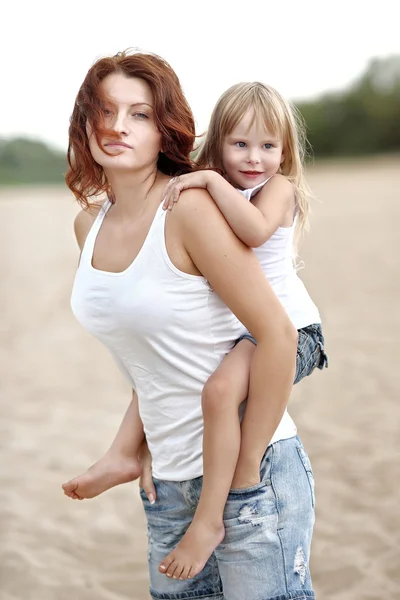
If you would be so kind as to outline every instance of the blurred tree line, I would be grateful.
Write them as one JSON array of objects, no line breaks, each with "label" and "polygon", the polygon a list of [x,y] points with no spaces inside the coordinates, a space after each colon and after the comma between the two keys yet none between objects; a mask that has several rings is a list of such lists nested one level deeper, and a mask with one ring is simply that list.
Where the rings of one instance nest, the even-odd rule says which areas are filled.
[{"label": "blurred tree line", "polygon": [[364,74],[347,90],[336,93],[328,93],[315,100],[296,104],[306,121],[309,141],[315,157],[353,156],[386,152],[400,152],[400,55],[382,59],[373,59]]},{"label": "blurred tree line", "polygon": [[62,183],[67,169],[67,163],[65,154],[49,147],[45,144],[39,141],[24,138],[4,139],[0,139],[0,184],[49,183]]},{"label": "blurred tree line", "polygon": [[[295,103],[306,120],[308,131],[308,137],[315,158],[326,157],[353,156],[400,151],[400,55],[382,59],[373,59],[363,75],[346,90],[338,92],[325,94],[315,100]],[[50,148],[42,142],[29,139],[19,138],[6,140],[0,138],[0,184],[29,183],[63,183],[67,167],[65,154]]]}]

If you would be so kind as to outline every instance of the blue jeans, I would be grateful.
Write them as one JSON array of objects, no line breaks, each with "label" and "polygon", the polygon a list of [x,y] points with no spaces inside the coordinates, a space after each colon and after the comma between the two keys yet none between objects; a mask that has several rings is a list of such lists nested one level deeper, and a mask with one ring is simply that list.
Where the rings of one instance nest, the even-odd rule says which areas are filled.
[{"label": "blue jeans", "polygon": [[225,507],[224,520],[227,535],[210,558],[202,572],[192,579],[182,581],[170,579],[158,572],[158,566],[162,559],[178,544],[192,520],[201,492],[202,478],[179,482],[154,480],[157,496],[155,504],[151,505],[142,489],[141,496],[148,521],[148,557],[150,576],[150,592],[153,599],[250,600],[303,600],[314,599],[309,568],[310,547],[314,522],[314,479],[309,459],[299,438],[295,436],[275,443],[268,447],[261,464],[261,483],[247,489],[231,490]]},{"label": "blue jeans", "polygon": [[[325,352],[324,345],[324,338],[322,332],[322,328],[320,324],[313,324],[298,330],[298,344],[296,358],[296,370],[294,384],[298,383],[305,377],[311,375],[315,368],[322,369],[328,366],[328,357]],[[254,337],[248,331],[237,340],[235,345],[244,339],[247,339],[256,345],[257,343]]]}]

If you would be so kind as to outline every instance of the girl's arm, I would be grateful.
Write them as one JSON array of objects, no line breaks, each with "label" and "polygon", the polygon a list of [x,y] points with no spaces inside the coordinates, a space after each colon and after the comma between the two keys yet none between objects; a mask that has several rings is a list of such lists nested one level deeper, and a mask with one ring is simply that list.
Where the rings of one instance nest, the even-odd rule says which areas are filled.
[{"label": "girl's arm", "polygon": [[180,202],[174,209],[174,216],[185,248],[195,266],[225,303],[259,342],[253,356],[248,404],[242,425],[242,447],[238,467],[246,476],[259,481],[259,466],[264,453],[284,413],[293,384],[297,344],[297,332],[291,323],[284,309],[272,290],[253,252],[236,237],[207,192],[200,190],[185,191],[185,201]]},{"label": "girl's arm", "polygon": [[165,191],[164,208],[171,208],[178,200],[181,191],[191,188],[203,188],[207,190],[236,235],[249,247],[257,247],[266,242],[283,222],[285,217],[289,210],[293,211],[294,203],[294,192],[291,183],[283,176],[278,174],[272,177],[257,194],[257,207],[248,201],[229,183],[219,174],[211,170],[204,170],[179,176],[169,183]]}]

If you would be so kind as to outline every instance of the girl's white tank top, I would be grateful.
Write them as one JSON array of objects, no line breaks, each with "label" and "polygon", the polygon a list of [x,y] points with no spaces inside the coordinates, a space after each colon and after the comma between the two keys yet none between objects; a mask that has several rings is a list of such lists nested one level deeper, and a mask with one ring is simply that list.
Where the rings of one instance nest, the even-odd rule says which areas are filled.
[{"label": "girl's white tank top", "polygon": [[[261,246],[253,249],[273,290],[282,304],[296,329],[300,329],[312,324],[317,324],[321,322],[318,309],[311,298],[304,284],[297,273],[294,263],[293,243],[297,217],[296,215],[291,227],[279,227],[269,239]],[[244,190],[239,190],[248,201],[270,180],[268,179],[254,188]]]}]

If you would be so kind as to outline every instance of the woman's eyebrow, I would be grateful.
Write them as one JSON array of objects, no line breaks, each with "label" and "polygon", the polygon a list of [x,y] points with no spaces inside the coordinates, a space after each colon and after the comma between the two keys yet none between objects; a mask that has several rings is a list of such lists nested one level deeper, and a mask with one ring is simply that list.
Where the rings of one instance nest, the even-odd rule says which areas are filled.
[{"label": "woman's eyebrow", "polygon": [[147,106],[152,109],[154,108],[149,104],[146,102],[138,102],[131,104],[130,108],[137,106],[143,106],[143,105]]}]

